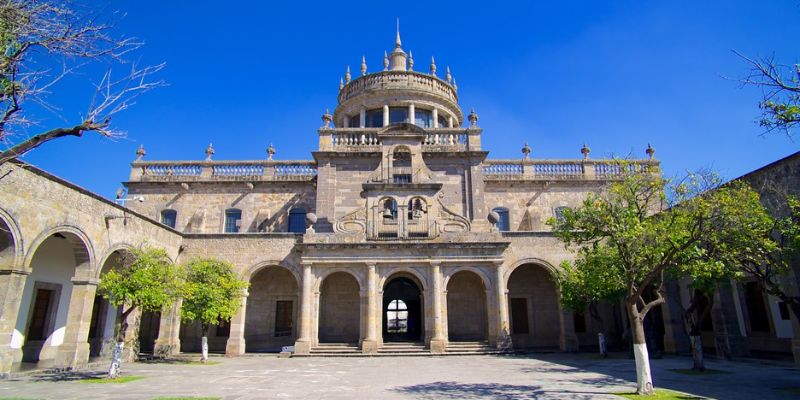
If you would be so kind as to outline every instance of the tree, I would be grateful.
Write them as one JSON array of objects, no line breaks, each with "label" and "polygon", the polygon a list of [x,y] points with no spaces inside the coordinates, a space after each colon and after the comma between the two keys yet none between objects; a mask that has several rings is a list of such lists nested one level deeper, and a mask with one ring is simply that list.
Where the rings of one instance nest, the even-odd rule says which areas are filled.
[{"label": "tree", "polygon": [[679,181],[663,179],[659,173],[619,160],[623,176],[621,180],[612,183],[598,194],[591,194],[574,210],[565,210],[563,219],[547,221],[553,226],[555,236],[561,239],[567,247],[577,250],[576,259],[570,268],[564,270],[565,280],[573,279],[584,283],[574,286],[585,299],[598,300],[618,290],[623,292],[624,303],[631,326],[637,377],[637,393],[654,394],[643,322],[647,312],[664,302],[664,281],[670,275],[701,279],[705,276],[717,276],[724,273],[725,263],[706,249],[714,247],[721,249],[727,245],[716,241],[733,234],[726,231],[732,224],[727,219],[736,217],[740,212],[729,208],[738,206],[721,195],[725,190],[708,191],[706,182],[701,175],[690,175]]},{"label": "tree", "polygon": [[117,378],[121,371],[120,365],[128,324],[128,318],[134,310],[156,312],[173,303],[180,293],[181,282],[179,272],[163,249],[145,247],[141,249],[131,249],[123,255],[121,267],[110,270],[102,276],[98,289],[99,293],[115,307],[121,307],[121,312],[117,313],[115,328],[115,336],[116,344],[108,374],[109,378]]},{"label": "tree", "polygon": [[792,131],[800,122],[800,64],[788,65],[776,62],[773,56],[754,58],[748,57],[738,52],[734,52],[740,57],[751,67],[749,75],[740,80],[745,85],[755,86],[761,88],[763,92],[762,99],[759,104],[762,114],[758,121],[759,125],[766,129],[765,133],[776,132],[782,132],[791,137]]},{"label": "tree", "polygon": [[183,293],[183,301],[181,309],[181,318],[185,321],[200,321],[202,332],[202,352],[201,361],[205,362],[208,357],[207,335],[211,325],[216,325],[223,321],[229,321],[238,310],[241,304],[242,292],[248,287],[249,283],[239,279],[230,263],[210,258],[193,260],[186,267],[186,281]]},{"label": "tree", "polygon": [[[100,22],[101,16],[69,3],[44,0],[0,0],[0,139],[7,147],[0,149],[0,164],[17,157],[49,141],[66,136],[82,136],[84,132],[94,131],[106,137],[122,136],[122,132],[111,126],[112,116],[130,107],[138,96],[152,89],[163,85],[164,81],[151,81],[151,76],[163,68],[164,64],[141,67],[127,61],[126,57],[143,45],[139,40],[112,35],[113,24]],[[31,132],[31,128],[38,127],[45,112],[56,112],[60,108],[47,102],[47,97],[61,82],[93,67],[106,69],[98,74],[98,79],[91,91],[87,93],[87,106],[78,122],[70,126],[52,127],[43,131]],[[127,72],[112,75],[112,68],[114,66],[125,66]]]}]

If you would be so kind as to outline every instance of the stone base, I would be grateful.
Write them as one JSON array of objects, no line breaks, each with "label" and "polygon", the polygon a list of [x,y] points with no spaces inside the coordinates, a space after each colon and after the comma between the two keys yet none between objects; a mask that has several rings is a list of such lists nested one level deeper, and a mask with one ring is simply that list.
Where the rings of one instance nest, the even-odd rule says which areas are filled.
[{"label": "stone base", "polygon": [[305,355],[311,354],[310,353],[311,345],[311,343],[307,341],[296,341],[295,344],[295,349],[294,354]]},{"label": "stone base", "polygon": [[167,358],[176,355],[180,353],[180,340],[168,341],[164,341],[156,340],[153,352],[154,356],[163,358]]},{"label": "stone base", "polygon": [[510,351],[513,349],[512,340],[510,336],[508,335],[502,335],[497,338],[496,347],[498,350],[505,351]]},{"label": "stone base", "polygon": [[15,351],[8,346],[4,346],[4,348],[0,348],[0,379],[8,379],[14,367],[15,361]]},{"label": "stone base", "polygon": [[379,346],[378,342],[375,340],[363,340],[361,345],[362,353],[365,354],[376,354],[378,350]]},{"label": "stone base", "polygon": [[446,351],[447,344],[445,340],[432,339],[429,344],[430,352],[433,354],[444,354]]},{"label": "stone base", "polygon": [[83,369],[87,367],[90,353],[90,346],[88,342],[73,344],[63,344],[58,346],[54,364],[55,368],[71,370]]},{"label": "stone base", "polygon": [[225,357],[236,357],[245,354],[246,347],[244,339],[229,339],[226,344]]}]

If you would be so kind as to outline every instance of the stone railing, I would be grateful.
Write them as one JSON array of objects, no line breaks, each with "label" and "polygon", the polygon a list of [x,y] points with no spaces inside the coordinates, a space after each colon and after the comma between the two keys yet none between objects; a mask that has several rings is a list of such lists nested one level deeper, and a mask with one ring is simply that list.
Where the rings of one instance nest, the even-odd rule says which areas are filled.
[{"label": "stone railing", "polygon": [[[322,151],[352,151],[356,152],[381,151],[382,140],[378,132],[385,128],[337,128],[335,129],[319,129],[320,139],[318,148]],[[425,128],[424,136],[422,140],[423,148],[425,152],[481,150],[481,129],[449,128]]]},{"label": "stone railing", "polygon": [[253,160],[255,161],[136,161],[132,163],[130,181],[157,182],[218,181],[307,181],[313,179],[317,174],[315,161],[302,160],[296,161]]},{"label": "stone railing", "polygon": [[338,97],[338,102],[341,103],[364,92],[383,89],[400,89],[421,90],[435,94],[451,101],[457,104],[457,94],[455,89],[445,81],[434,76],[422,73],[411,71],[385,71],[366,75],[355,79],[345,85],[340,91]]},{"label": "stone railing", "polygon": [[621,162],[614,160],[486,160],[483,164],[484,180],[541,180],[545,181],[552,180],[612,180],[622,178],[626,168],[632,171],[647,171],[658,172],[660,163],[656,160],[638,160]]}]

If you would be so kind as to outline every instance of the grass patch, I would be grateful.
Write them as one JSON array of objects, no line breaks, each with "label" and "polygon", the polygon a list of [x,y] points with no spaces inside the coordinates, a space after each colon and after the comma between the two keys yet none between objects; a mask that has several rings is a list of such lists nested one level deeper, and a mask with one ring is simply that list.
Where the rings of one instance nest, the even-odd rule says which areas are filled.
[{"label": "grass patch", "polygon": [[696,400],[707,399],[704,397],[702,397],[686,394],[665,389],[656,389],[655,394],[651,396],[644,396],[633,393],[612,393],[615,395],[625,398],[629,399],[666,400]]},{"label": "grass patch", "polygon": [[78,380],[82,383],[103,384],[117,384],[126,383],[139,380],[145,378],[142,376],[129,375],[131,376],[122,376],[117,378],[111,379],[105,377],[89,378]]},{"label": "grass patch", "polygon": [[713,375],[726,374],[730,374],[730,372],[721,370],[709,369],[705,369],[705,371],[700,371],[692,369],[670,369],[669,371],[685,375],[700,376]]},{"label": "grass patch", "polygon": [[155,397],[157,398],[153,398],[153,400],[221,400],[221,397]]}]

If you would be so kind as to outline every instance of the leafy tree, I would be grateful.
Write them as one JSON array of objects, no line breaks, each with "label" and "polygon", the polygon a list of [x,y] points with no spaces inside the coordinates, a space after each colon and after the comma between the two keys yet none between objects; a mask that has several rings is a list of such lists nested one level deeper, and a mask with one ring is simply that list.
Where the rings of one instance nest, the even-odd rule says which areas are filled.
[{"label": "leafy tree", "polygon": [[660,174],[620,160],[620,169],[623,173],[622,179],[612,183],[599,194],[590,194],[575,210],[565,210],[563,220],[549,220],[554,229],[554,234],[563,241],[567,247],[577,250],[576,261],[563,272],[562,283],[574,280],[580,283],[571,286],[567,285],[562,300],[569,304],[576,297],[592,300],[599,300],[621,290],[631,327],[637,375],[637,393],[654,394],[643,323],[645,317],[652,308],[664,302],[664,281],[669,275],[686,276],[693,280],[723,275],[726,270],[724,261],[708,249],[724,249],[727,245],[721,241],[735,234],[727,231],[733,226],[742,226],[728,220],[737,218],[745,211],[731,210],[739,205],[727,189],[708,191],[708,182],[702,175],[690,175],[679,181],[665,180]]},{"label": "leafy tree", "polygon": [[[143,44],[132,38],[116,37],[112,34],[113,24],[101,22],[102,16],[89,11],[91,7],[81,7],[70,2],[41,0],[0,0],[0,140],[5,146],[0,149],[0,164],[17,157],[48,141],[67,136],[81,136],[86,132],[93,131],[107,137],[119,136],[123,133],[111,127],[111,117],[133,105],[137,96],[165,83],[149,79],[152,75],[162,69],[164,65],[138,67],[125,59]],[[43,131],[30,132],[31,127],[38,127],[44,114],[56,111],[61,108],[48,103],[47,96],[62,82],[89,70],[93,67],[106,68],[105,73],[99,73],[97,80],[86,94],[86,107],[83,111],[80,121],[72,125],[50,128]],[[112,75],[111,66],[124,66],[127,72]]]},{"label": "leafy tree", "polygon": [[186,281],[183,292],[183,301],[181,309],[181,318],[185,321],[200,321],[202,329],[202,352],[201,361],[206,361],[208,357],[207,337],[210,326],[218,324],[223,321],[229,321],[238,310],[241,304],[242,293],[250,284],[238,278],[230,263],[210,258],[208,259],[195,259],[186,266]]},{"label": "leafy tree", "polygon": [[179,272],[163,249],[145,247],[141,249],[133,249],[125,253],[122,258],[122,265],[105,273],[102,277],[98,289],[99,293],[114,306],[123,308],[117,315],[115,330],[116,343],[108,376],[112,378],[118,377],[121,371],[120,365],[128,323],[128,317],[135,310],[156,312],[173,303],[180,293],[181,282]]}]

